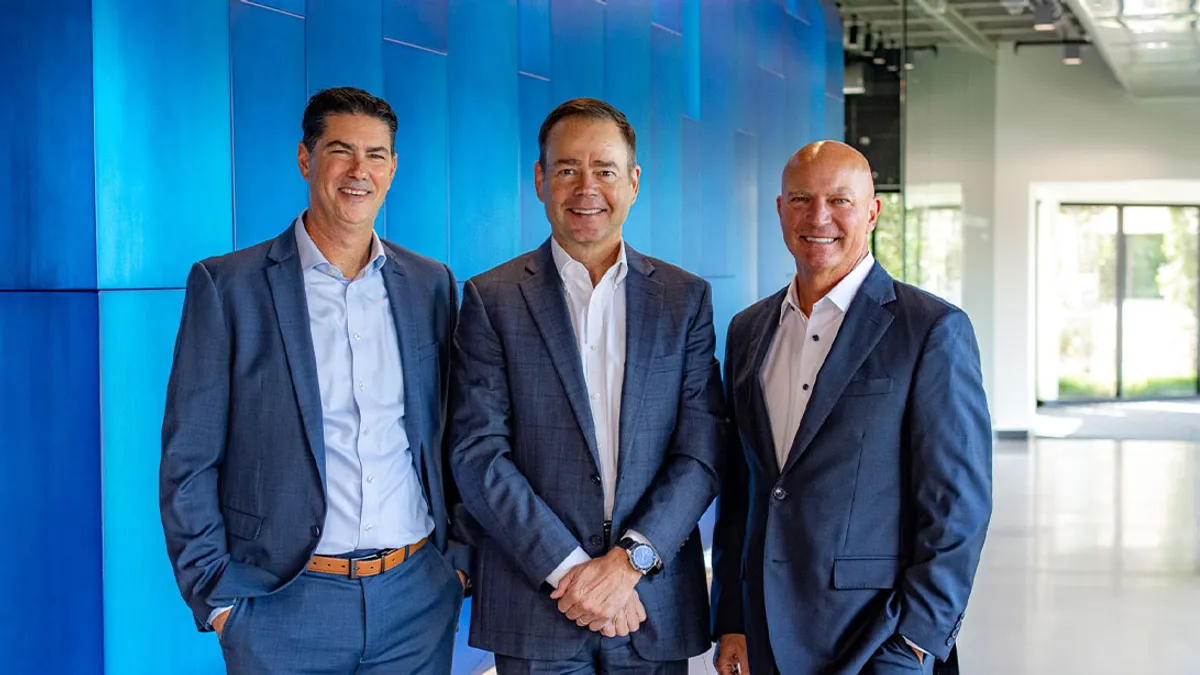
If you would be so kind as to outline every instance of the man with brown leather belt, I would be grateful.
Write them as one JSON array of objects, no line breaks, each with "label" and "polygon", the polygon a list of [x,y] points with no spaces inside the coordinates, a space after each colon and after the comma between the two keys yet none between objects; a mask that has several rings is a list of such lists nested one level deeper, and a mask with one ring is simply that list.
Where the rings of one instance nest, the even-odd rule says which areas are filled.
[{"label": "man with brown leather belt", "polygon": [[161,515],[176,579],[200,629],[218,632],[229,672],[448,673],[469,560],[467,548],[451,539],[449,514],[459,499],[441,455],[449,341],[456,322],[456,284],[448,267],[379,239],[372,227],[398,165],[394,145],[397,119],[386,102],[358,89],[335,89],[316,93],[305,110],[298,165],[309,186],[309,207],[275,240],[196,264],[190,273],[167,399],[160,481]]}]

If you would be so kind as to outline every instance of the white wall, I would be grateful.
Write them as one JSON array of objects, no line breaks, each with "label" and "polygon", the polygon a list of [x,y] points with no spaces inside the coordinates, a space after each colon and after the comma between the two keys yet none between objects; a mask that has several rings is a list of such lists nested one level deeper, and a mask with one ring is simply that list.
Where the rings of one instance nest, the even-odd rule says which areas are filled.
[{"label": "white wall", "polygon": [[994,398],[994,373],[993,233],[995,166],[995,69],[992,63],[973,53],[943,49],[936,55],[926,52],[915,53],[915,69],[908,73],[906,120],[906,193],[910,206],[925,190],[957,186],[961,193],[963,216],[963,268],[962,307],[972,320],[980,345],[984,377],[990,400]]},{"label": "white wall", "polygon": [[992,400],[995,427],[1002,429],[1031,429],[1035,410],[1034,347],[1034,190],[1038,183],[1200,179],[1200,99],[1165,101],[1135,100],[1126,94],[1094,54],[1080,67],[1064,67],[1056,48],[1024,48],[1016,55],[1010,47],[1002,46],[996,72],[994,228],[994,303],[993,358],[995,363]]}]

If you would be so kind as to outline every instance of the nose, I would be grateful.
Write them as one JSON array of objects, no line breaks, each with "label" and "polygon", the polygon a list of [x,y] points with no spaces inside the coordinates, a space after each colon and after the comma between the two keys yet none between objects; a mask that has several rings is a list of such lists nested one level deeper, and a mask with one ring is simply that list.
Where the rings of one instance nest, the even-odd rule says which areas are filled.
[{"label": "nose", "polygon": [[366,161],[362,158],[355,158],[355,160],[351,166],[349,172],[349,176],[355,179],[366,179],[369,175],[369,169]]},{"label": "nose", "polygon": [[586,195],[595,193],[599,184],[594,175],[591,171],[581,171],[579,175],[580,177],[576,185],[576,195]]}]

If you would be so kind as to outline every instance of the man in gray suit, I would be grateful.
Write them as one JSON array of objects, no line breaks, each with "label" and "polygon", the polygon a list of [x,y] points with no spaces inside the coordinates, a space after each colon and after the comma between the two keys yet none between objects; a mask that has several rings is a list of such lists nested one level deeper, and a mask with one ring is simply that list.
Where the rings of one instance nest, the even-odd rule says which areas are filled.
[{"label": "man in gray suit", "polygon": [[397,119],[387,102],[358,89],[340,88],[316,93],[305,110],[297,163],[309,186],[309,207],[275,240],[195,264],[189,276],[164,415],[160,487],[161,519],[177,582],[200,630],[217,632],[230,673],[411,673],[448,675],[465,579],[469,551],[450,536],[449,517],[458,499],[442,463],[443,399],[456,312],[456,282],[446,266],[379,239],[372,227],[398,165],[394,147]]},{"label": "man in gray suit", "polygon": [[553,234],[541,247],[467,281],[451,371],[450,463],[470,514],[481,524],[470,644],[496,653],[498,673],[686,673],[686,659],[707,650],[705,571],[697,522],[715,496],[724,412],[708,283],[674,266],[641,255],[623,242],[620,229],[639,191],[635,133],[622,113],[602,101],[576,98],[553,110],[542,125],[534,179]]}]

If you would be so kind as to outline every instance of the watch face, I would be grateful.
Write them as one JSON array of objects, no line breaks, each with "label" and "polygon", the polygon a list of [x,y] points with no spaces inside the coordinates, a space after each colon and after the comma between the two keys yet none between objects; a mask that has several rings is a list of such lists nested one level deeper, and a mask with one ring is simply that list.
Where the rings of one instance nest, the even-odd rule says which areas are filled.
[{"label": "watch face", "polygon": [[655,557],[652,550],[649,546],[641,545],[631,549],[632,559],[636,567],[642,570],[650,570],[655,564]]}]

